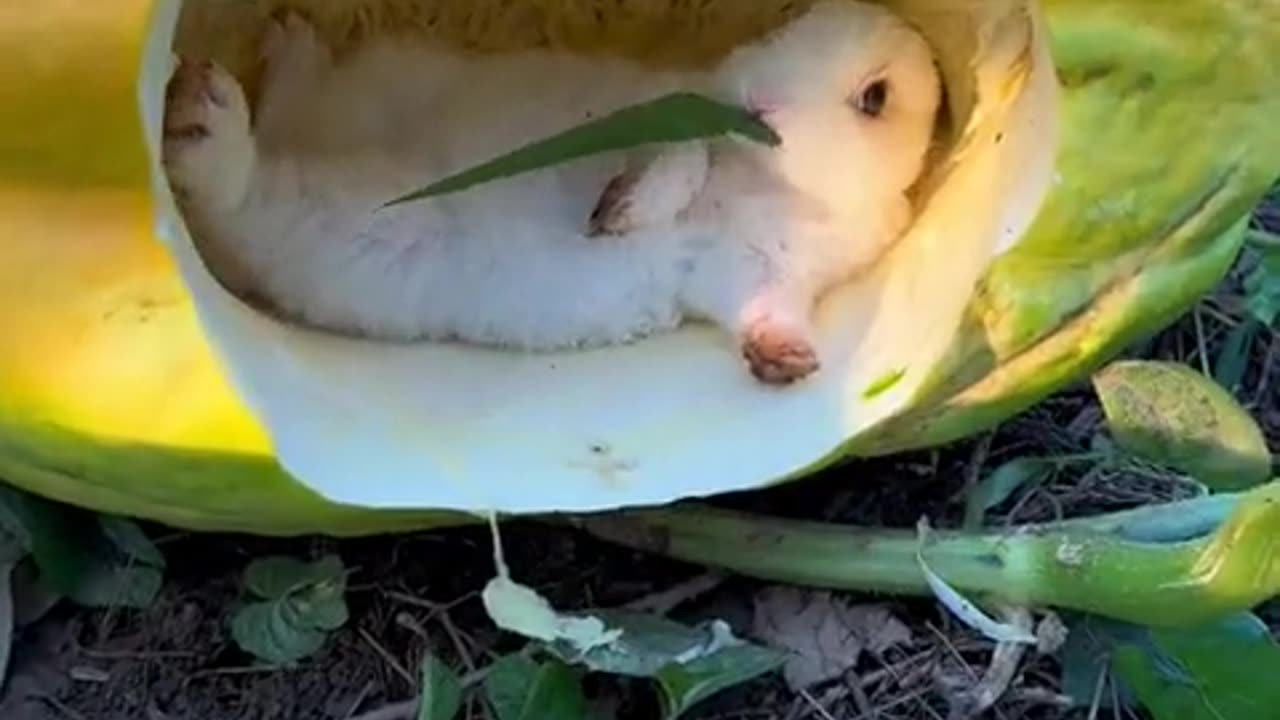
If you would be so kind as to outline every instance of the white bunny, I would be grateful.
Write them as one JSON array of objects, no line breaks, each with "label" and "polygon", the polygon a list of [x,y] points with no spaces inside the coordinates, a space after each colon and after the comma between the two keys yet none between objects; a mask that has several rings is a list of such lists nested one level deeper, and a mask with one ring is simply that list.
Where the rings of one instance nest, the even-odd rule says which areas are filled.
[{"label": "white bunny", "polygon": [[[736,50],[711,70],[658,71],[620,60],[547,51],[472,55],[381,39],[337,60],[299,16],[276,20],[263,43],[264,75],[254,118],[237,81],[214,63],[183,60],[171,82],[165,128],[164,163],[192,233],[215,274],[234,291],[262,298],[276,310],[309,325],[384,340],[451,340],[537,351],[624,342],[676,327],[687,319],[709,320],[731,332],[755,377],[770,384],[796,381],[819,369],[809,318],[821,293],[876,260],[903,231],[912,214],[905,192],[919,176],[931,140],[941,92],[930,48],[914,30],[881,7],[848,0],[824,0],[781,28]],[[752,107],[783,141],[776,148],[736,138],[688,142],[595,156],[434,198],[383,208],[385,202],[439,178],[628,104],[681,89]]]}]

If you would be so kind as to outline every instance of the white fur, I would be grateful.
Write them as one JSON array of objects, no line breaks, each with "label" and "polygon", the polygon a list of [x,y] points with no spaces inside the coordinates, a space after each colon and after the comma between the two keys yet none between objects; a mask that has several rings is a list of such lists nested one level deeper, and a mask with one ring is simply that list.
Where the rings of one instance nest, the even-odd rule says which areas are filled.
[{"label": "white fur", "polygon": [[[219,277],[311,325],[388,340],[448,339],[537,350],[622,342],[675,327],[688,318],[708,318],[736,336],[758,377],[791,380],[817,368],[807,322],[818,295],[879,257],[905,226],[911,214],[904,192],[920,173],[940,97],[929,49],[915,33],[878,6],[826,0],[779,31],[734,53],[712,71],[661,73],[616,60],[548,52],[471,56],[380,39],[336,63],[304,22],[295,16],[274,27],[263,47],[267,68],[251,129],[247,102],[232,77],[207,63],[175,87],[167,117],[166,166],[193,232]],[[691,143],[599,156],[421,201],[378,210],[384,202],[441,177],[618,107],[680,89],[756,104],[784,141],[777,149],[739,140]],[[610,180],[625,172],[634,174],[619,235],[588,233],[588,219]],[[891,91],[882,117],[862,117],[850,102],[874,78],[889,78]],[[193,124],[209,132],[194,137],[176,130]]]}]

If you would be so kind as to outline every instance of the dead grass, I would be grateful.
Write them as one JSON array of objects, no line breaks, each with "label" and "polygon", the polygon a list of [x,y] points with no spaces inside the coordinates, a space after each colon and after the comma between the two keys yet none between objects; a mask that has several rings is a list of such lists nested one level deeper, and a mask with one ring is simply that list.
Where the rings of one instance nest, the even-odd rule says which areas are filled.
[{"label": "dead grass", "polygon": [[[143,612],[90,612],[61,607],[17,637],[14,674],[0,709],[5,720],[222,720],[386,719],[400,715],[378,711],[414,696],[417,662],[427,647],[465,673],[517,645],[493,629],[477,597],[491,570],[487,530],[480,528],[341,542],[314,540],[273,541],[239,536],[177,536],[163,544],[170,564],[168,583],[155,606]],[[912,526],[923,511],[941,523],[959,522],[964,479],[1019,455],[1076,453],[1087,449],[1102,417],[1088,387],[1068,389],[985,436],[939,450],[841,467],[814,481],[730,500],[773,513],[847,522]],[[798,697],[773,677],[718,695],[689,717],[700,720],[947,720],[948,698],[976,685],[991,658],[992,645],[956,623],[932,601],[889,598],[891,610],[911,627],[915,642],[864,661],[842,679]],[[504,531],[509,562],[525,581],[562,607],[611,606],[646,598],[683,619],[720,616],[739,628],[748,627],[756,583],[741,579],[706,582],[673,598],[653,595],[699,575],[700,569],[603,544],[569,530],[517,523]],[[226,625],[239,599],[238,574],[252,557],[270,553],[303,555],[337,551],[354,573],[349,594],[351,620],[316,656],[290,671],[262,670],[232,644]],[[1190,490],[1181,479],[1149,468],[1110,470],[1080,466],[997,509],[1009,523],[1100,512],[1185,496]],[[1212,366],[1226,336],[1243,315],[1240,276],[1251,260],[1244,256],[1239,269],[1180,323],[1129,354]],[[987,719],[1084,720],[1090,713],[1066,708],[1054,660],[1031,653],[1016,670],[1008,689]],[[1247,347],[1248,365],[1236,394],[1258,418],[1273,443],[1280,441],[1280,342],[1265,329]],[[591,678],[591,695],[626,720],[657,717],[653,699],[643,685],[611,678]],[[1256,223],[1280,232],[1279,202],[1260,208]],[[486,717],[481,707],[472,706],[467,717]]]}]

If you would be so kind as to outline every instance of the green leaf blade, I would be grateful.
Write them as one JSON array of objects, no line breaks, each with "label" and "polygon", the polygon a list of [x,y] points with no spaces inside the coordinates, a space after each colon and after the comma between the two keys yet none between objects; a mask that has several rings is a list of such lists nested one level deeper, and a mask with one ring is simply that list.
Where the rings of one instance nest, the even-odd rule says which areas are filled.
[{"label": "green leaf blade", "polygon": [[1076,707],[1091,707],[1102,675],[1108,676],[1100,682],[1111,682],[1111,687],[1097,696],[1100,709],[1113,710],[1113,696],[1120,706],[1116,710],[1132,708],[1136,702],[1131,689],[1120,679],[1114,677],[1112,664],[1114,648],[1121,644],[1139,644],[1145,641],[1149,642],[1146,628],[1091,615],[1068,618],[1068,633],[1066,641],[1058,652],[1058,660],[1062,668],[1062,692],[1071,699]]},{"label": "green leaf blade", "polygon": [[592,616],[604,622],[609,631],[620,630],[622,634],[613,642],[582,652],[567,642],[559,641],[543,645],[547,651],[566,663],[582,665],[592,671],[641,678],[651,678],[672,663],[682,659],[686,660],[714,652],[726,639],[713,623],[686,625],[655,614],[616,609],[604,609],[591,612]]},{"label": "green leaf blade", "polygon": [[[1257,618],[1249,614],[1241,614],[1213,623],[1186,629],[1152,631],[1151,635],[1163,658],[1129,645],[1116,650],[1115,666],[1156,720],[1267,720],[1274,717],[1280,704],[1280,685],[1274,682],[1273,675],[1280,666],[1280,648]],[[1176,664],[1181,673],[1166,670],[1170,663]]]},{"label": "green leaf blade", "polygon": [[697,704],[727,689],[744,683],[780,668],[786,659],[783,653],[770,649],[748,644],[743,644],[726,648],[688,663],[670,663],[654,676],[661,688],[662,720],[676,720]]},{"label": "green leaf blade", "polygon": [[457,192],[479,184],[541,169],[591,155],[655,143],[673,143],[732,133],[772,146],[782,142],[775,132],[744,109],[722,103],[690,93],[673,93],[650,101],[627,107],[504,154],[386,203],[383,208],[430,197]]},{"label": "green leaf blade", "polygon": [[244,581],[246,588],[262,598],[276,600],[308,587],[340,579],[344,571],[341,560],[337,556],[329,555],[309,563],[287,556],[272,556],[254,559],[244,570]]},{"label": "green leaf blade", "polygon": [[1002,503],[1023,487],[1040,483],[1050,476],[1056,467],[1053,459],[1032,457],[1019,457],[1002,464],[975,486],[966,499],[966,508],[964,524],[965,529],[975,530],[981,527],[986,512]]},{"label": "green leaf blade", "polygon": [[1254,247],[1260,254],[1260,261],[1243,279],[1242,285],[1245,293],[1245,305],[1251,319],[1265,326],[1272,326],[1280,310],[1280,247],[1274,234],[1257,231],[1250,233],[1250,238],[1254,243]]},{"label": "green leaf blade", "polygon": [[285,556],[272,556],[254,559],[244,570],[243,579],[246,589],[264,600],[251,603],[240,609],[232,620],[232,638],[241,649],[272,665],[289,664],[310,656],[322,647],[330,632],[344,625],[350,617],[345,598],[345,571],[340,558],[329,554],[313,562],[306,562]]},{"label": "green leaf blade", "polygon": [[1231,330],[1222,344],[1214,363],[1214,378],[1228,391],[1234,390],[1242,380],[1249,363],[1249,348],[1262,325],[1254,318],[1250,317]]},{"label": "green leaf blade", "polygon": [[103,516],[98,519],[100,529],[116,548],[134,561],[163,570],[166,566],[165,557],[133,520],[112,516]]},{"label": "green leaf blade", "polygon": [[43,584],[57,594],[87,607],[147,607],[154,601],[163,583],[164,558],[132,522],[117,518],[101,517],[80,509],[59,504],[33,495],[0,486],[0,535],[30,552]]},{"label": "green leaf blade", "polygon": [[434,655],[429,652],[424,658],[420,666],[421,690],[417,720],[453,720],[461,709],[463,696],[463,686],[457,674]]},{"label": "green leaf blade", "polygon": [[86,513],[56,505],[45,499],[0,486],[0,504],[6,532],[11,534],[30,551],[43,579],[59,594],[69,597],[74,597],[83,576],[92,569],[95,559],[91,550],[95,545],[93,534],[89,529],[92,520]]},{"label": "green leaf blade", "polygon": [[584,720],[587,712],[587,702],[579,681],[568,665],[558,661],[540,663],[521,655],[510,655],[500,659],[493,664],[484,682],[486,696],[498,720]]},{"label": "green leaf blade", "polygon": [[1107,673],[1122,707],[1110,708],[1111,690],[1100,694],[1101,708],[1116,711],[1142,706],[1157,720],[1261,720],[1273,717],[1280,700],[1280,687],[1270,678],[1280,666],[1280,650],[1264,624],[1251,613],[1237,613],[1203,625],[1173,629],[1157,629],[1086,615],[1072,621],[1067,643],[1059,652],[1063,670],[1063,688],[1078,707],[1090,707],[1099,673]]},{"label": "green leaf blade", "polygon": [[310,656],[319,650],[327,638],[327,633],[321,630],[298,625],[290,620],[282,603],[278,601],[264,601],[250,604],[242,608],[232,619],[231,627],[233,639],[241,649],[272,665],[286,665]]},{"label": "green leaf blade", "polygon": [[327,585],[323,590],[289,598],[285,603],[295,611],[298,624],[310,628],[327,631],[334,631],[346,624],[349,619],[349,611],[342,591]]},{"label": "green leaf blade", "polygon": [[486,697],[499,720],[512,720],[519,717],[525,699],[528,695],[539,669],[538,663],[525,655],[514,654],[499,658],[490,667],[483,684]]},{"label": "green leaf blade", "polygon": [[144,565],[128,566],[118,566],[106,564],[89,566],[78,579],[75,585],[67,595],[74,602],[87,607],[115,607],[146,608],[152,604],[163,586],[163,574],[156,568]]}]

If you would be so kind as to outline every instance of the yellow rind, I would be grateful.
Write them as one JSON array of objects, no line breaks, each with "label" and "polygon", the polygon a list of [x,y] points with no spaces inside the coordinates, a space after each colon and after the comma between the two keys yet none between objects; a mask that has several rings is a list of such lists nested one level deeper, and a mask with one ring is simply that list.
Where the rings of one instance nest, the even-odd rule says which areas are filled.
[{"label": "yellow rind", "polygon": [[122,0],[101,4],[50,0],[38,3],[7,3],[0,11],[0,338],[0,477],[29,491],[88,508],[155,519],[186,527],[289,534],[308,531],[369,532],[434,521],[439,515],[371,513],[328,504],[293,481],[275,464],[264,429],[237,396],[205,340],[185,288],[165,247],[154,236],[155,213],[145,138],[135,90],[153,6],[145,0]]},{"label": "yellow rind", "polygon": [[[142,55],[159,1],[125,0],[99,4],[57,0],[0,6],[0,330],[6,344],[0,352],[0,476],[20,487],[72,504],[200,529],[279,534],[314,532],[357,534],[425,527],[463,520],[449,514],[370,511],[328,503],[293,480],[275,463],[265,430],[237,395],[204,336],[185,288],[154,227],[156,208],[137,94]],[[527,0],[516,9],[504,0],[440,1],[434,13],[424,13],[422,0],[313,0],[301,3],[330,39],[349,43],[369,31],[426,32],[481,51],[552,42],[585,51],[617,51],[659,62],[697,62],[779,23],[808,3],[778,0],[689,4],[672,0],[627,0],[626,12],[601,25],[595,9],[620,4]],[[288,4],[281,0],[194,0],[178,32],[182,49],[213,56],[249,76],[257,31],[270,9]],[[946,23],[929,0],[897,0],[905,14],[932,23]],[[963,87],[952,87],[952,102],[963,107],[971,102]],[[974,48],[952,48],[943,55],[952,62],[972,54]],[[1012,388],[993,378],[992,393],[1010,393]],[[692,14],[672,23],[673,7]],[[989,12],[992,0],[973,0]]]},{"label": "yellow rind", "polygon": [[[20,487],[72,504],[190,527],[281,534],[316,531],[354,533],[427,526],[459,519],[440,513],[376,512],[330,504],[293,480],[275,463],[267,433],[236,392],[204,335],[185,287],[154,226],[157,210],[138,94],[144,52],[164,3],[150,0],[119,0],[108,5],[50,0],[0,9],[0,150],[0,327],[8,344],[0,356],[0,477]],[[705,3],[694,9],[664,0],[635,0],[602,25],[592,3],[527,2],[518,6],[496,0],[463,3],[414,0],[310,0],[303,9],[331,41],[341,47],[369,32],[416,32],[482,52],[551,43],[586,52],[618,52],[660,63],[700,63],[784,21],[808,4],[774,0],[750,4]],[[252,85],[253,51],[264,21],[284,0],[194,0],[185,5],[175,44],[185,52],[221,59]],[[937,14],[926,1],[901,0],[906,14]],[[969,104],[968,87],[953,87],[952,103]],[[943,52],[949,58],[967,57],[969,47]]]}]

